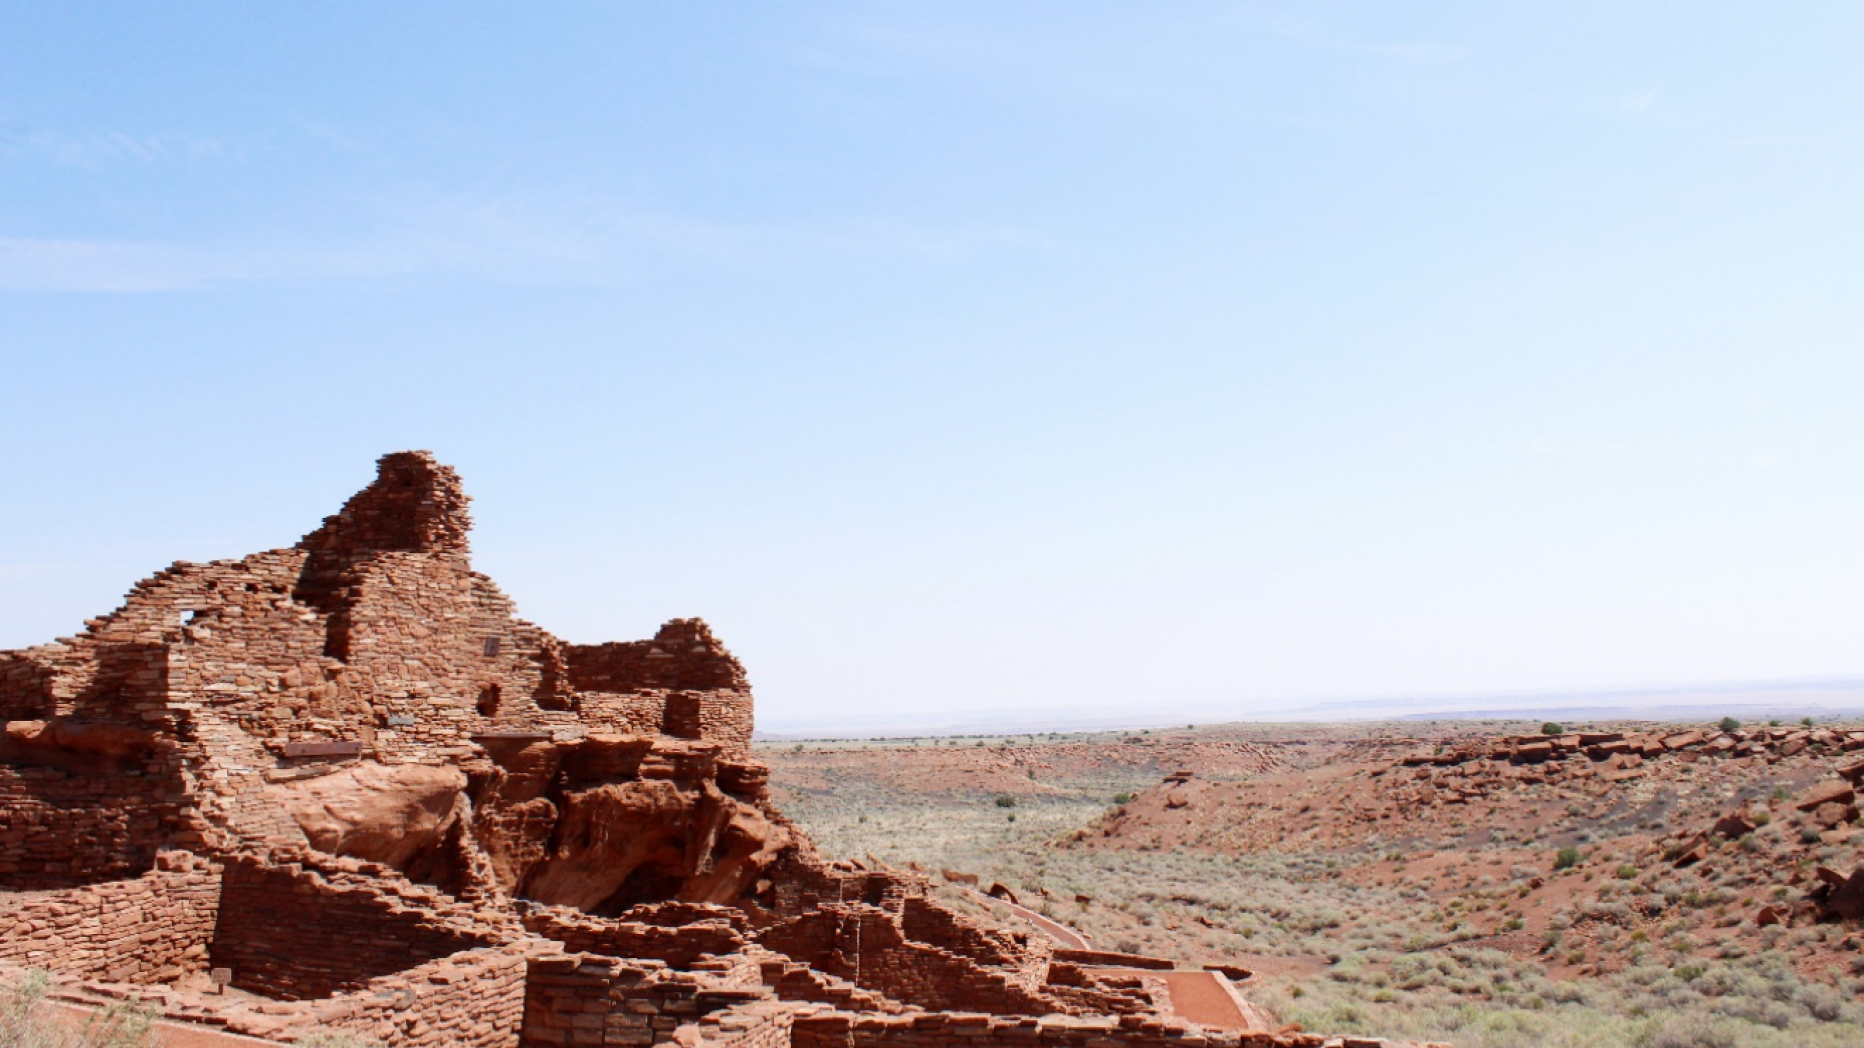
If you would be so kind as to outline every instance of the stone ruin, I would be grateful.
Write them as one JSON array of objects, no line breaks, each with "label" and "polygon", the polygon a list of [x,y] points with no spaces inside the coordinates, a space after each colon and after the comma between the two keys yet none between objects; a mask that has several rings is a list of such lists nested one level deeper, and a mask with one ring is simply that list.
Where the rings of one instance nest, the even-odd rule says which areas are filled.
[{"label": "stone ruin", "polygon": [[[1036,925],[1006,933],[939,905],[923,875],[855,862],[828,863],[767,798],[768,769],[751,755],[753,700],[743,667],[698,619],[673,619],[648,641],[571,645],[516,616],[513,602],[469,563],[467,501],[455,472],[422,451],[384,456],[376,480],[294,547],[209,564],[179,563],[136,585],[118,611],[87,621],[81,635],[0,656],[0,977],[46,969],[71,1008],[130,997],[189,1027],[190,1044],[280,1042],[335,1033],[386,1046],[727,1045],[745,1048],[909,1048],[1008,1043],[1078,1048],[1323,1044],[1314,1034],[1269,1031],[1221,972],[1163,972],[1147,959],[1061,948]],[[1174,1010],[1171,978],[1201,978],[1234,1001],[1232,1020]]]}]

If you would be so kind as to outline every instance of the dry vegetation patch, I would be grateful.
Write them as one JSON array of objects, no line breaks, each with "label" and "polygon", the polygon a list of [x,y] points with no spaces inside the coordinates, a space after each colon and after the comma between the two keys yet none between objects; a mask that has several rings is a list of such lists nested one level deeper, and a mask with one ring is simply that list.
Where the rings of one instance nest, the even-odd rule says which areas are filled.
[{"label": "dry vegetation patch", "polygon": [[[1524,728],[1384,726],[1202,729],[1147,737],[1024,737],[1011,746],[806,746],[771,755],[779,803],[833,855],[968,873],[1008,887],[1024,905],[1093,937],[1095,947],[1256,970],[1246,993],[1283,1019],[1313,1029],[1451,1041],[1465,1048],[1536,1045],[1760,1046],[1864,1044],[1864,936],[1858,924],[1813,915],[1819,868],[1847,873],[1864,863],[1864,835],[1848,821],[1797,809],[1799,797],[1831,776],[1838,747],[1745,750],[1551,767],[1490,760],[1455,766],[1399,763],[1408,754],[1440,759]],[[953,751],[1021,769],[1026,786],[1013,791],[989,778],[973,789],[951,773]],[[1254,771],[1199,768],[1192,739],[1214,754],[1218,742],[1247,743],[1266,757]],[[949,885],[950,902],[983,915],[994,905]],[[1709,831],[1732,812],[1752,827],[1731,837]],[[1149,762],[1117,758],[1150,748],[1173,757]],[[1765,906],[1784,914],[1782,924],[1756,920]],[[912,765],[943,749],[926,770]],[[1687,848],[1703,855],[1678,866]]]}]

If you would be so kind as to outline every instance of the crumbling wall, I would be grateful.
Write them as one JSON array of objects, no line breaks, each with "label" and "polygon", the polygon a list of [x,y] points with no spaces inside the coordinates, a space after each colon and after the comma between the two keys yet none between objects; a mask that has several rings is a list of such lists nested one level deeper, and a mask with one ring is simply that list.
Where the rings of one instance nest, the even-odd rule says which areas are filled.
[{"label": "crumbling wall", "polygon": [[680,1025],[695,1022],[707,1013],[766,996],[765,992],[710,988],[702,975],[670,971],[657,962],[574,954],[534,957],[530,960],[521,1040],[522,1048],[554,1048],[561,1045],[639,1046],[670,1043]]},{"label": "crumbling wall", "polygon": [[371,864],[329,864],[323,872],[295,862],[273,865],[252,856],[236,856],[226,862],[220,908],[211,950],[213,965],[230,969],[234,986],[282,1000],[313,999],[360,988],[370,979],[398,972],[453,953],[492,945],[509,936],[509,930],[483,920],[435,892],[394,877],[389,869]]},{"label": "crumbling wall", "polygon": [[934,1010],[956,1010],[1018,1015],[1041,1015],[1064,1010],[1058,1004],[1027,987],[1025,972],[988,969],[951,952],[905,938],[896,915],[867,905],[826,905],[812,913],[766,930],[759,937],[760,944],[823,971],[902,1002]]},{"label": "crumbling wall", "polygon": [[862,903],[897,912],[909,897],[924,897],[930,890],[930,882],[925,876],[893,870],[866,870],[842,861],[831,865],[791,851],[777,860],[770,873],[774,880],[773,911],[782,918],[793,918],[809,912],[824,903]]},{"label": "crumbling wall", "polygon": [[515,944],[469,951],[438,959],[396,974],[372,979],[359,990],[313,1006],[310,1015],[317,1028],[351,1034],[387,1048],[515,1048],[519,1041],[526,994],[527,952],[535,948],[530,944]]},{"label": "crumbling wall", "polygon": [[609,730],[635,732],[644,730],[676,737],[719,742],[726,756],[739,757],[749,754],[753,725],[751,693],[742,664],[720,643],[701,619],[675,619],[663,625],[651,641],[564,646],[570,682],[582,695],[592,721],[610,720]]},{"label": "crumbling wall", "polygon": [[796,1015],[791,1032],[793,1048],[974,1048],[981,1045],[1017,1045],[1029,1048],[1318,1048],[1329,1041],[1322,1036],[1304,1033],[1242,1033],[1212,1030],[1132,1016],[1105,1018],[1048,1017],[1039,1022],[990,1015],[941,1013],[897,1016],[829,1012]]},{"label": "crumbling wall", "polygon": [[1026,934],[1023,942],[1017,942],[1005,933],[989,931],[924,898],[907,898],[900,911],[902,930],[907,937],[918,942],[938,947],[985,965],[1021,967],[1031,951]]},{"label": "crumbling wall", "polygon": [[162,983],[207,968],[208,943],[215,926],[220,896],[220,871],[204,860],[187,853],[164,853],[156,870],[141,877],[62,890],[0,897],[0,963],[47,969],[66,975],[135,983]]},{"label": "crumbling wall", "polygon": [[740,951],[747,942],[730,923],[720,920],[704,920],[672,927],[621,920],[605,920],[560,907],[534,909],[523,918],[527,930],[562,944],[566,951],[658,960],[674,968],[689,968],[704,955],[722,956]]}]

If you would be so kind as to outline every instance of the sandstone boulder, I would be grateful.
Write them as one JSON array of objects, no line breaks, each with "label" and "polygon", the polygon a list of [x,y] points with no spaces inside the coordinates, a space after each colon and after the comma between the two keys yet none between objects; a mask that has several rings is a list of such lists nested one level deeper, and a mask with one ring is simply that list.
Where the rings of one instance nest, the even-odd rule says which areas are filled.
[{"label": "sandstone boulder", "polygon": [[1717,821],[1712,830],[1715,835],[1728,838],[1738,838],[1752,832],[1755,828],[1754,824],[1742,815],[1736,814],[1730,814]]},{"label": "sandstone boulder", "polygon": [[1856,806],[1835,802],[1828,802],[1818,806],[1811,814],[1811,820],[1822,828],[1831,829],[1855,819],[1858,813]]},{"label": "sandstone boulder", "polygon": [[1864,868],[1858,868],[1843,883],[1833,887],[1826,901],[1827,908],[1835,915],[1846,920],[1864,919]]},{"label": "sandstone boulder", "polygon": [[327,853],[350,856],[405,870],[416,856],[435,847],[458,819],[466,777],[457,767],[410,764],[387,766],[368,762],[317,778],[267,786],[268,798],[291,815],[312,846]]},{"label": "sandstone boulder", "polygon": [[1827,803],[1850,804],[1855,798],[1855,793],[1851,784],[1843,780],[1821,782],[1806,790],[1795,802],[1797,809],[1803,812],[1810,812]]}]

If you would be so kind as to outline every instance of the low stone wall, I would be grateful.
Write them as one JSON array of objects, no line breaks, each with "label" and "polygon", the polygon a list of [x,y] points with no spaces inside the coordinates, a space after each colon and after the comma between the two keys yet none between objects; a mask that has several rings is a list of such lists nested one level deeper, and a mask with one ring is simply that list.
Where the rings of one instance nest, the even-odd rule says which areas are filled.
[{"label": "low stone wall", "polygon": [[669,1042],[676,1028],[699,1017],[697,976],[670,971],[658,963],[625,961],[613,958],[579,954],[530,958],[520,1042],[521,1048],[553,1048],[564,1045],[648,1045]]},{"label": "low stone wall", "polygon": [[929,1009],[1037,1016],[1063,1010],[1061,1005],[1022,986],[1023,971],[986,968],[948,951],[906,939],[894,915],[872,906],[827,906],[796,920],[768,930],[759,938],[762,944],[817,969],[899,1001]]},{"label": "low stone wall", "polygon": [[791,1032],[793,1048],[976,1048],[981,1045],[1039,1048],[1319,1048],[1328,1041],[1320,1035],[1217,1032],[1132,1017],[1087,1019],[1055,1016],[1041,1019],[953,1013],[904,1016],[876,1016],[839,1012],[796,1015]]},{"label": "low stone wall", "polygon": [[937,947],[987,965],[1021,966],[1028,952],[1027,945],[1010,941],[1007,936],[990,932],[923,898],[905,899],[901,912],[901,926],[906,936],[913,940]]},{"label": "low stone wall", "polygon": [[722,956],[740,951],[747,941],[725,920],[707,920],[674,927],[590,917],[564,908],[532,910],[524,919],[525,927],[533,933],[560,942],[568,952],[586,952],[622,957],[660,960],[675,968],[689,968],[704,955]]},{"label": "low stone wall", "polygon": [[57,891],[0,896],[0,962],[52,970],[63,975],[133,983],[163,983],[206,968],[209,941],[215,926],[221,895],[219,869],[189,853],[164,853],[158,860],[158,869],[141,877]]},{"label": "low stone wall", "polygon": [[433,961],[399,974],[372,980],[360,991],[317,1004],[311,1010],[318,1027],[354,1035],[387,1048],[516,1048],[526,999],[527,950],[535,950],[531,943],[469,951]]},{"label": "low stone wall", "polygon": [[752,1001],[703,1016],[697,1022],[681,1026],[674,1031],[673,1040],[682,1048],[792,1048],[792,1027],[795,1011],[792,1007],[773,1001]]},{"label": "low stone wall", "polygon": [[453,953],[496,944],[502,938],[495,926],[453,916],[437,908],[450,902],[433,891],[378,875],[372,878],[334,873],[329,877],[295,863],[273,865],[243,856],[228,860],[211,954],[213,965],[231,969],[234,986],[281,1000],[318,999],[361,988],[373,978],[400,972]]}]

